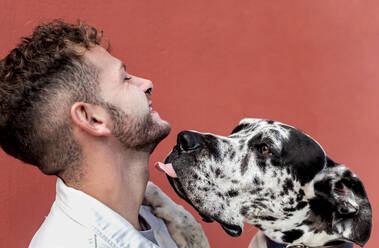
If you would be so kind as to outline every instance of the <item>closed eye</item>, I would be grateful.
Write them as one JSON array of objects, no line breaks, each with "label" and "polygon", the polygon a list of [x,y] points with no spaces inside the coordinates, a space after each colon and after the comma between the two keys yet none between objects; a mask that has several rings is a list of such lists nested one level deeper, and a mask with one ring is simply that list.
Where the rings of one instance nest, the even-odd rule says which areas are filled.
[{"label": "closed eye", "polygon": [[125,78],[124,76],[124,81],[128,81],[132,79],[132,77],[126,76]]}]

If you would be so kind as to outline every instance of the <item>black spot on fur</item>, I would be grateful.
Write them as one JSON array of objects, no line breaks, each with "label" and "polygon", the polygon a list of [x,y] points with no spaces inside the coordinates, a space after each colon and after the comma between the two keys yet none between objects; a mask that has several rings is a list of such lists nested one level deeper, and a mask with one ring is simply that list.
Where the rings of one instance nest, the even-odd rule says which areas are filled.
[{"label": "black spot on fur", "polygon": [[292,212],[300,210],[305,207],[308,203],[304,201],[300,202],[295,206],[297,207],[288,207],[282,209],[287,212]]},{"label": "black spot on fur", "polygon": [[268,124],[273,124],[275,122],[272,120],[266,120]]},{"label": "black spot on fur", "polygon": [[246,173],[248,166],[248,165],[250,158],[250,153],[246,154],[243,158],[241,162],[240,171],[241,175],[244,175]]},{"label": "black spot on fur", "polygon": [[224,197],[222,193],[220,192],[215,193],[218,195],[216,196],[220,196],[219,197],[224,199]]},{"label": "black spot on fur", "polygon": [[304,225],[309,226],[313,224],[314,222],[310,220],[305,220],[298,226]]},{"label": "black spot on fur", "polygon": [[214,159],[215,161],[220,162],[221,160],[221,155],[217,138],[211,135],[206,135],[203,137],[204,143],[205,145],[208,150],[209,154],[209,157]]},{"label": "black spot on fur", "polygon": [[209,188],[208,187],[204,187],[200,189],[203,191],[207,191],[205,192],[209,191]]},{"label": "black spot on fur", "polygon": [[261,182],[259,178],[258,177],[254,177],[253,182],[253,184],[257,186],[260,185]]},{"label": "black spot on fur", "polygon": [[292,191],[294,186],[292,180],[288,178],[287,177],[284,181],[283,190],[284,194],[286,194],[287,195],[289,191]]},{"label": "black spot on fur", "polygon": [[318,216],[324,221],[332,224],[333,214],[335,207],[331,202],[326,199],[319,197],[315,197],[309,200],[309,204],[310,208],[314,214]]},{"label": "black spot on fur", "polygon": [[230,189],[227,193],[227,196],[231,197],[235,197],[238,196],[239,192],[233,189],[231,191]]},{"label": "black spot on fur", "polygon": [[296,240],[300,238],[304,233],[302,230],[298,229],[294,229],[294,230],[283,232],[283,234],[284,234],[282,238],[284,242],[289,243],[291,243]]},{"label": "black spot on fur", "polygon": [[308,205],[308,203],[304,201],[302,201],[298,203],[296,207],[296,210],[300,210],[304,208],[304,207]]},{"label": "black spot on fur", "polygon": [[203,205],[203,203],[202,199],[197,198],[193,201],[198,205]]},{"label": "black spot on fur", "polygon": [[236,152],[234,151],[233,150],[230,154],[230,159],[232,160],[235,156]]},{"label": "black spot on fur", "polygon": [[253,151],[254,150],[258,147],[256,146],[259,145],[262,143],[262,134],[259,134],[255,136],[248,141],[248,145],[249,149]]},{"label": "black spot on fur", "polygon": [[300,189],[298,194],[296,198],[297,203],[298,202],[302,201],[305,195],[305,192],[301,189]]},{"label": "black spot on fur", "polygon": [[200,178],[199,177],[197,174],[193,174],[193,178],[196,180]]},{"label": "black spot on fur", "polygon": [[266,172],[266,159],[263,159],[258,157],[256,160],[256,163],[258,167],[262,170],[263,174],[267,173]]},{"label": "black spot on fur", "polygon": [[[281,159],[278,159],[274,157],[272,158],[271,158],[270,162],[273,166],[277,167],[281,167],[282,165],[282,164],[280,160]],[[276,171],[274,176],[276,177]]]},{"label": "black spot on fur", "polygon": [[270,216],[262,216],[258,217],[260,220],[271,221],[275,221],[278,219],[276,217]]},{"label": "black spot on fur", "polygon": [[257,206],[257,209],[259,207],[263,209],[267,209],[267,208],[266,204],[263,203],[259,201],[254,201],[255,206]]},{"label": "black spot on fur", "polygon": [[320,181],[316,182],[314,185],[315,193],[318,194],[323,194],[321,195],[329,196],[331,192],[332,188],[332,180],[331,178],[327,178],[327,179]]},{"label": "black spot on fur", "polygon": [[259,197],[261,198],[256,198],[255,201],[267,201],[267,199],[265,198]]},{"label": "black spot on fur", "polygon": [[329,168],[337,166],[339,164],[337,164],[332,160],[328,157],[327,158],[326,167],[331,167]]},{"label": "black spot on fur", "polygon": [[343,184],[351,190],[352,190],[354,194],[363,198],[366,198],[367,196],[362,183],[358,178],[354,177],[350,171],[346,171],[343,175],[342,182]]},{"label": "black spot on fur", "polygon": [[239,151],[242,151],[244,147],[244,144],[240,142],[241,144],[239,146]]},{"label": "black spot on fur", "polygon": [[249,194],[255,195],[259,192],[263,190],[263,188],[262,187],[258,187],[248,192],[251,193]]},{"label": "black spot on fur", "polygon": [[351,171],[347,170],[343,173],[343,177],[348,177],[348,178],[353,176]]},{"label": "black spot on fur", "polygon": [[322,170],[326,162],[326,158],[325,154],[320,146],[314,140],[298,130],[290,127],[290,137],[283,145],[281,156],[285,164],[290,167],[296,178],[303,185],[307,183],[312,180],[317,173]]},{"label": "black spot on fur", "polygon": [[241,124],[234,128],[232,132],[230,133],[232,134],[236,133],[250,126],[251,125],[244,123],[246,124]]},{"label": "black spot on fur", "polygon": [[217,168],[215,171],[215,174],[217,178],[221,173],[221,169]]},{"label": "black spot on fur", "polygon": [[284,216],[288,217],[292,217],[293,215],[293,214],[288,212],[284,214],[286,215]]},{"label": "black spot on fur", "polygon": [[244,216],[246,216],[248,211],[249,211],[249,207],[245,206],[243,206],[240,210],[240,214]]},{"label": "black spot on fur", "polygon": [[294,212],[296,209],[293,207],[286,207],[282,209],[286,212]]}]

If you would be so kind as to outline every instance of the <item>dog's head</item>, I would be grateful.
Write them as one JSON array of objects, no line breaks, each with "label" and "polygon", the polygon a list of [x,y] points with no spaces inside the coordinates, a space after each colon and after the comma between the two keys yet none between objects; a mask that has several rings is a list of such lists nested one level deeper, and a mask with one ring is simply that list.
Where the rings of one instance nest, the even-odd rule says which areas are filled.
[{"label": "dog's head", "polygon": [[268,237],[277,242],[287,244],[303,244],[309,246],[318,246],[340,241],[354,242],[362,246],[367,242],[371,232],[371,208],[362,183],[353,173],[344,166],[329,159],[320,145],[309,136],[293,127],[277,122],[258,119],[243,119],[228,137],[190,131],[181,132],[178,136],[177,144],[164,162],[175,171],[175,177],[168,177],[171,184],[177,193],[197,210],[204,220],[209,222],[218,221],[226,232],[234,237],[241,234],[244,222],[251,223],[263,231]]}]

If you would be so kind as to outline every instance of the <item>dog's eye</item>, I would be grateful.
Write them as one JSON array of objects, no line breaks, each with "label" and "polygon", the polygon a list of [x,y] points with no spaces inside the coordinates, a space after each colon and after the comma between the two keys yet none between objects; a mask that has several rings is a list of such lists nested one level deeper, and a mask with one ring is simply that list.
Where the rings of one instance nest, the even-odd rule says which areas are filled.
[{"label": "dog's eye", "polygon": [[259,150],[261,153],[266,155],[267,154],[272,154],[272,152],[271,151],[267,145],[262,145],[259,149]]}]

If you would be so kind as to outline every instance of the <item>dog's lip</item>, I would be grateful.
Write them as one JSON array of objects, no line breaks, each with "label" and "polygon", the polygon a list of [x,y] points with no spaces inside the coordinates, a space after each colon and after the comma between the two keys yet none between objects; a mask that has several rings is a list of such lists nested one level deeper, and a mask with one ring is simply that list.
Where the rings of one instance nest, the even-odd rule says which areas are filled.
[{"label": "dog's lip", "polygon": [[[241,235],[242,229],[237,225],[231,224],[226,222],[222,220],[217,217],[202,213],[191,201],[187,196],[184,190],[180,181],[180,176],[175,178],[171,177],[170,176],[166,174],[167,177],[172,187],[176,193],[180,197],[193,207],[199,214],[202,218],[204,222],[206,222],[210,223],[214,221],[218,222],[221,225],[225,232],[234,237],[237,237]],[[171,159],[169,154],[169,156],[165,159],[164,163],[171,163],[174,168],[175,166],[175,162]]]},{"label": "dog's lip", "polygon": [[[177,178],[170,177],[170,176],[166,174],[167,177],[169,182],[176,193],[178,195],[189,204],[198,212],[205,222],[213,222],[214,218],[213,218],[210,216],[203,214],[190,200],[187,196],[184,190],[180,181],[180,176],[176,177]],[[174,168],[175,166],[175,162],[170,159],[170,156],[169,156],[165,159],[164,163],[171,163]]]},{"label": "dog's lip", "polygon": [[[166,175],[172,187],[179,196],[188,202],[190,202],[190,201],[184,192],[184,190],[183,190],[179,181],[178,178],[173,178],[167,175]],[[192,206],[192,203],[191,204]]]}]

